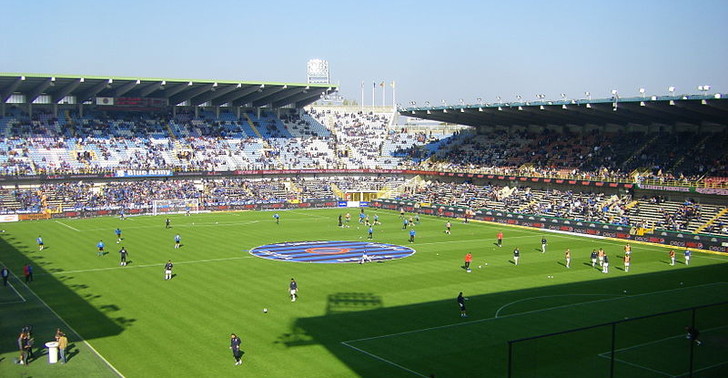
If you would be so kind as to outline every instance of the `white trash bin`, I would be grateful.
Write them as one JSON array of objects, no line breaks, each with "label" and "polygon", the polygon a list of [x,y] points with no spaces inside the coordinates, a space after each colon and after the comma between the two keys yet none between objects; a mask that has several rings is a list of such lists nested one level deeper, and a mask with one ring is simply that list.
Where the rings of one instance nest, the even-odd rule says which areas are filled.
[{"label": "white trash bin", "polygon": [[56,341],[52,341],[45,343],[45,345],[48,349],[48,356],[49,362],[50,364],[54,364],[58,362],[58,354],[59,348],[58,350],[59,343]]}]

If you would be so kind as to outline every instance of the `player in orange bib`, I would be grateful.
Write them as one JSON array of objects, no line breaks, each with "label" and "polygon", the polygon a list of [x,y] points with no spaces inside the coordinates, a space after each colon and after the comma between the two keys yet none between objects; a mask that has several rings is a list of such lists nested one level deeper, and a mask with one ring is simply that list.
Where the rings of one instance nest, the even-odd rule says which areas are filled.
[{"label": "player in orange bib", "polygon": [[467,270],[465,271],[470,271],[470,265],[472,261],[472,255],[469,251],[465,256],[464,261],[464,268]]}]

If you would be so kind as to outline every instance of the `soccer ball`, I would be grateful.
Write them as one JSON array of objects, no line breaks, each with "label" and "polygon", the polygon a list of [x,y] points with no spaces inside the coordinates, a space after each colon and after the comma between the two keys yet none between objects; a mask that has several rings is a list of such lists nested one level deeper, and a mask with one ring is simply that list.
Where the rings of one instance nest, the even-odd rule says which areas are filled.
[{"label": "soccer ball", "polygon": [[263,313],[268,313],[268,309],[266,308],[264,308],[263,311]]},{"label": "soccer ball", "polygon": [[482,268],[482,265],[479,265],[478,268]]}]

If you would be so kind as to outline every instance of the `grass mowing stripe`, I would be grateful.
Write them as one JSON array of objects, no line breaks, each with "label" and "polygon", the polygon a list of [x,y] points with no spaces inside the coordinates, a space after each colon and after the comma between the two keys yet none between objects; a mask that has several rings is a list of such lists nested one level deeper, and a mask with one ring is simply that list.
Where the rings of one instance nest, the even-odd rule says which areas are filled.
[{"label": "grass mowing stripe", "polygon": [[[588,252],[602,244],[612,254],[623,252],[619,241],[587,239],[578,235],[550,234],[547,254],[537,253],[543,230],[516,230],[500,224],[453,224],[453,235],[443,233],[446,219],[423,215],[417,227],[416,254],[410,258],[379,264],[289,264],[250,257],[245,249],[285,241],[326,240],[355,240],[367,237],[366,228],[354,221],[349,229],[336,227],[339,210],[281,212],[281,225],[276,225],[271,212],[209,213],[187,217],[170,215],[172,229],[164,229],[164,217],[135,217],[124,222],[110,217],[62,221],[82,232],[77,233],[53,220],[7,224],[0,255],[17,273],[26,262],[36,266],[39,277],[30,287],[79,331],[126,376],[264,376],[268,377],[377,376],[407,377],[414,374],[341,344],[345,340],[445,325],[458,319],[454,299],[459,290],[470,296],[469,310],[480,319],[498,312],[498,321],[349,345],[416,371],[444,377],[467,376],[505,376],[505,369],[497,363],[508,340],[572,328],[571,317],[579,313],[591,314],[578,325],[649,314],[655,311],[712,303],[727,293],[723,286],[615,301],[577,305],[579,301],[602,299],[606,293],[620,299],[624,288],[635,294],[674,288],[683,281],[687,288],[726,280],[728,259],[696,253],[694,266],[668,267],[658,247],[637,247],[632,273],[600,274],[587,267]],[[374,241],[410,246],[397,212],[377,211],[383,224],[375,226]],[[123,245],[130,251],[131,265],[121,267],[112,241],[109,256],[96,258],[95,244],[100,239],[111,241],[117,226],[124,231]],[[228,348],[230,331],[241,335],[246,353],[244,366],[234,367]],[[83,354],[69,368],[75,368],[88,358],[99,373],[108,369],[78,340]],[[458,364],[459,359],[469,351],[493,357],[493,364]],[[465,251],[473,251],[474,261],[491,263],[466,275],[461,266]],[[546,349],[541,359],[570,370],[569,358]],[[558,305],[571,305],[565,309],[519,317],[502,315]],[[302,297],[292,304],[286,289],[292,276],[299,282]],[[173,260],[177,277],[168,282],[163,280],[162,263]],[[563,269],[563,250],[568,247],[575,251],[572,270]],[[591,348],[590,359],[605,349],[597,340],[578,340]],[[516,269],[509,261],[515,246],[521,246],[523,262]],[[40,230],[50,250],[39,253],[34,242]],[[627,334],[623,346],[650,341],[637,334]],[[507,233],[504,248],[495,247],[495,234],[501,229]],[[54,365],[36,364],[45,377],[57,372]],[[42,311],[49,329],[59,323],[49,311]],[[7,319],[17,318],[13,305],[2,306]],[[180,233],[184,247],[174,250],[174,234]],[[9,344],[1,357],[12,358],[16,352]],[[0,333],[4,339],[12,338],[15,326]],[[87,302],[84,316],[72,305]],[[15,366],[0,364],[0,376]],[[597,293],[591,298],[562,295]],[[26,294],[29,303],[41,310],[41,305]],[[528,296],[546,298],[512,303]],[[647,372],[623,365],[635,375]],[[445,340],[452,351],[438,350]],[[8,288],[5,300],[17,299]],[[713,320],[715,326],[726,324],[719,317]],[[472,337],[474,330],[488,338]],[[657,324],[645,331],[661,330]],[[571,376],[590,376],[583,371]],[[371,216],[376,210],[364,209]]]},{"label": "grass mowing stripe", "polygon": [[[124,375],[118,370],[89,343],[68,323],[52,308],[41,298],[32,290],[25,283],[21,282],[21,283],[39,302],[41,304],[47,309],[68,329],[84,343],[95,354],[116,374],[120,377],[124,377]],[[11,273],[16,279],[20,280],[15,274]]]},{"label": "grass mowing stripe", "polygon": [[[117,270],[127,270],[145,268],[165,266],[165,263],[155,263],[157,264],[135,265],[128,265],[125,267],[114,266],[116,267],[101,268],[78,270],[61,271],[59,272],[38,274],[39,276],[46,275],[53,275],[60,276],[65,274],[78,273],[83,273],[104,271]],[[253,256],[240,256],[236,257],[213,259],[186,261],[174,261],[175,266],[178,265],[202,263],[248,259],[255,257]]]},{"label": "grass mowing stripe", "polygon": [[427,377],[427,376],[414,371],[403,366],[383,358],[374,354],[353,346],[345,342],[340,343],[350,348],[367,355],[373,358],[381,361],[396,367],[403,370],[411,373],[420,377]]},{"label": "grass mowing stripe", "polygon": [[711,283],[682,288],[671,289],[640,294],[626,296],[615,298],[602,299],[593,301],[581,302],[574,304],[563,305],[511,314],[498,317],[487,318],[458,323],[454,323],[438,326],[406,331],[395,333],[344,341],[350,343],[406,335],[420,333],[435,330],[473,324],[500,319],[513,317],[555,310],[588,304],[600,303],[615,300],[619,300],[657,294],[662,294],[682,290],[719,285],[721,286],[726,284],[726,282]]}]

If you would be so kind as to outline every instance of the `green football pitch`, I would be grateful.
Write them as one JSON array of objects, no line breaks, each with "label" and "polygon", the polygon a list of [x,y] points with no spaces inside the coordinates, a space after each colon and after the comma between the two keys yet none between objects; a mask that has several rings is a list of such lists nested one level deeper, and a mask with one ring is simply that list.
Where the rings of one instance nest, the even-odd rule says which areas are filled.
[{"label": "green football pitch", "polygon": [[[237,212],[170,216],[171,228],[166,229],[163,216],[31,221],[1,224],[0,262],[13,272],[8,287],[0,287],[0,377],[228,377],[506,377],[509,364],[509,341],[612,322],[618,323],[511,344],[510,362],[512,377],[607,377],[612,369],[617,377],[686,377],[691,368],[700,377],[728,377],[728,305],[676,311],[728,301],[728,256],[695,253],[687,266],[678,250],[678,264],[671,266],[664,246],[633,245],[632,269],[625,273],[621,260],[624,242],[590,238],[492,224],[452,222],[452,234],[443,233],[447,219],[422,216],[414,244],[409,242],[398,213],[367,208],[367,215],[378,214],[383,224],[375,226],[373,241],[411,247],[417,252],[409,257],[381,262],[324,264],[269,260],[250,255],[249,250],[270,243],[308,241],[367,241],[367,228],[357,222],[358,209],[284,210],[277,225],[271,212]],[[71,345],[68,364],[49,364],[45,349],[36,348],[36,358],[28,366],[17,365],[17,334],[26,323],[33,326],[36,347],[52,339],[57,327],[66,331]],[[590,264],[590,250],[601,247],[611,256],[610,272],[605,274]],[[241,336],[244,363],[236,367],[229,348],[230,333]],[[684,327],[694,321],[702,333],[700,347],[685,339]],[[455,298],[459,292],[465,293],[468,318],[462,318]],[[299,299],[292,303],[287,288],[292,277],[299,283]],[[29,262],[34,268],[34,280],[26,285],[21,267]],[[337,216],[351,210],[352,220],[348,228],[338,227]],[[170,259],[174,264],[174,278],[164,281],[163,266]],[[129,251],[129,265],[120,267],[118,251],[122,245]],[[472,272],[462,268],[465,253],[473,252]],[[571,269],[564,266],[564,250],[572,249]],[[496,247],[495,236],[499,230],[505,232],[503,247]],[[519,265],[513,264],[512,251],[517,247],[522,251]],[[98,257],[96,243],[105,241],[107,254]],[[541,236],[548,238],[548,252],[540,253]],[[42,234],[46,248],[39,252],[35,239]],[[123,241],[117,244],[114,229],[123,230]],[[174,249],[174,234],[180,234],[182,247]],[[669,314],[639,318],[664,312]]]}]

